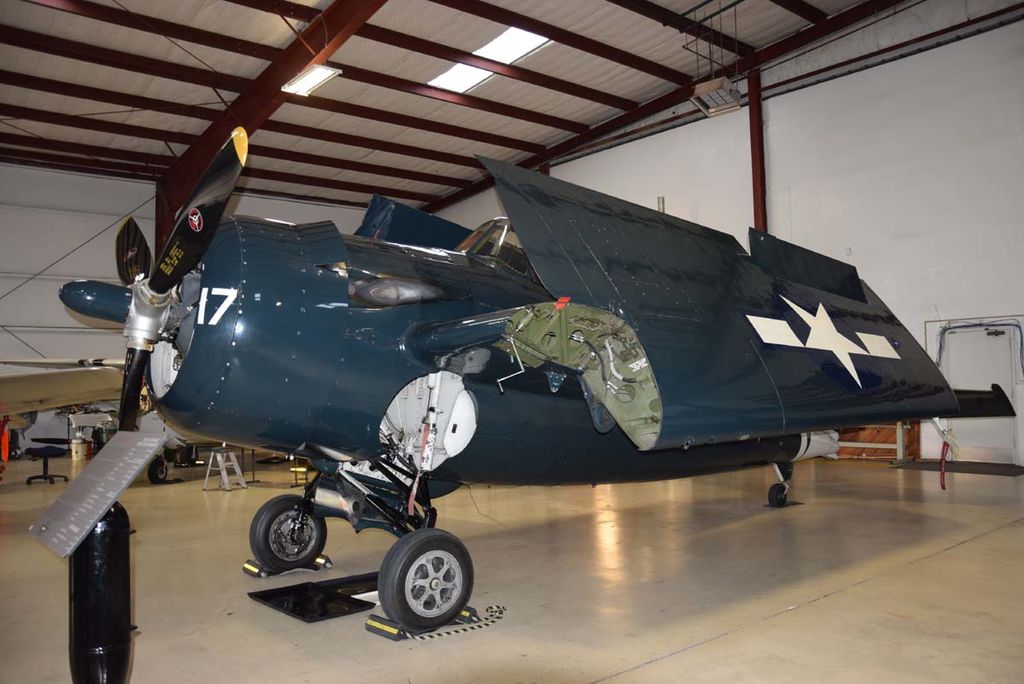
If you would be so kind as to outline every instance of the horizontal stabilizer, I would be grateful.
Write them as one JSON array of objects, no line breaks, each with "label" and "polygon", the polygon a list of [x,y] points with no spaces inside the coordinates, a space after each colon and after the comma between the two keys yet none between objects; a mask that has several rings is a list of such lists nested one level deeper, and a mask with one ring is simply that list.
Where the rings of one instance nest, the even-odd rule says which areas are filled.
[{"label": "horizontal stabilizer", "polygon": [[788,242],[751,228],[749,234],[751,260],[766,273],[777,278],[862,302],[867,302],[856,267]]},{"label": "horizontal stabilizer", "polygon": [[1010,400],[1002,388],[997,384],[992,384],[991,390],[953,390],[960,404],[960,414],[944,417],[975,418],[1015,417],[1016,413]]}]

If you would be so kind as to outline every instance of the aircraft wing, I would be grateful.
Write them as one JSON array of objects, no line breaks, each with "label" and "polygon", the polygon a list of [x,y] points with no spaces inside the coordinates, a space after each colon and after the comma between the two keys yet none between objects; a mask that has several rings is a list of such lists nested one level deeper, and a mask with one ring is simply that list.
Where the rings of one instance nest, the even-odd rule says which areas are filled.
[{"label": "aircraft wing", "polygon": [[124,368],[124,359],[69,359],[47,358],[34,358],[32,359],[0,359],[0,364],[26,367],[56,369],[87,368],[95,367]]},{"label": "aircraft wing", "polygon": [[71,405],[118,400],[121,391],[122,371],[110,368],[85,368],[57,372],[8,375],[0,375],[0,415],[13,415],[34,411],[44,411]]},{"label": "aircraft wing", "polygon": [[[659,212],[504,163],[484,160],[518,237],[544,286],[571,309],[579,305],[610,313],[629,327],[617,329],[610,320],[591,327],[605,330],[589,342],[598,353],[606,339],[623,341],[618,349],[610,348],[600,370],[601,382],[621,383],[623,406],[631,393],[650,409],[630,419],[647,421],[640,437],[616,416],[618,423],[641,449],[666,448],[959,413],[958,401],[931,359],[879,298],[859,278],[854,267],[767,236],[752,235],[752,254],[748,254],[732,236]],[[623,375],[623,359],[639,370],[624,382],[612,377],[611,360]],[[549,345],[558,338],[558,329],[545,323],[535,341]],[[519,326],[524,332],[537,325],[535,317]],[[642,374],[648,364],[652,377]]]},{"label": "aircraft wing", "polygon": [[373,195],[361,223],[354,235],[402,244],[453,250],[472,232],[462,226],[423,211],[378,195]]}]

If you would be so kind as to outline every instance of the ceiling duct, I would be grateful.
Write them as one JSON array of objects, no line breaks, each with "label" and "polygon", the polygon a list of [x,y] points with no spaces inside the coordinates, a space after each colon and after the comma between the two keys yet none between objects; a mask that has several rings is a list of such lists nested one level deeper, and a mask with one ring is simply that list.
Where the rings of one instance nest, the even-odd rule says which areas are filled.
[{"label": "ceiling duct", "polygon": [[726,113],[741,108],[741,94],[727,77],[721,77],[699,83],[695,87],[690,99],[706,116],[710,117]]}]

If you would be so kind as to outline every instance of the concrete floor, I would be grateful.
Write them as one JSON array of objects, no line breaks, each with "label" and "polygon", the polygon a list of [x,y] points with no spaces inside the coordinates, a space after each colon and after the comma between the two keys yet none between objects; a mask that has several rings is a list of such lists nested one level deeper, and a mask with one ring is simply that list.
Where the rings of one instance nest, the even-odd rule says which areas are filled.
[{"label": "concrete floor", "polygon": [[[776,511],[763,506],[770,473],[759,470],[664,483],[572,488],[485,488],[458,492],[440,502],[441,526],[461,536],[473,555],[477,577],[473,606],[506,605],[505,620],[483,630],[430,642],[391,643],[364,631],[362,617],[353,617],[307,625],[256,603],[245,592],[310,579],[309,573],[259,581],[242,575],[250,516],[263,501],[287,490],[288,472],[262,470],[263,482],[245,491],[202,493],[200,481],[160,487],[136,483],[122,497],[138,533],[134,538],[136,640],[134,683],[237,681],[260,682],[707,682],[768,681],[843,682],[1020,682],[1024,676],[1024,478],[952,474],[947,492],[939,491],[936,473],[894,471],[875,463],[818,461],[797,466],[793,498],[805,504]],[[66,564],[27,536],[25,529],[64,485],[24,485],[23,477],[38,470],[37,463],[15,462],[0,489],[0,682],[67,682]],[[336,566],[315,580],[374,570],[392,540],[379,531],[354,535],[346,523],[332,520],[327,550]],[[72,464],[61,459],[53,469],[64,473]]]}]

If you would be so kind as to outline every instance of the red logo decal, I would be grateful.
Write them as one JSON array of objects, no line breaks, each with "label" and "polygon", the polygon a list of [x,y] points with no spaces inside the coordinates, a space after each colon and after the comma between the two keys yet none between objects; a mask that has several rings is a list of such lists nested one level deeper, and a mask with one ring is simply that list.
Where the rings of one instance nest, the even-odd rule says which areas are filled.
[{"label": "red logo decal", "polygon": [[190,228],[195,232],[201,232],[203,228],[203,220],[201,212],[196,208],[191,208],[188,213],[188,223]]}]

